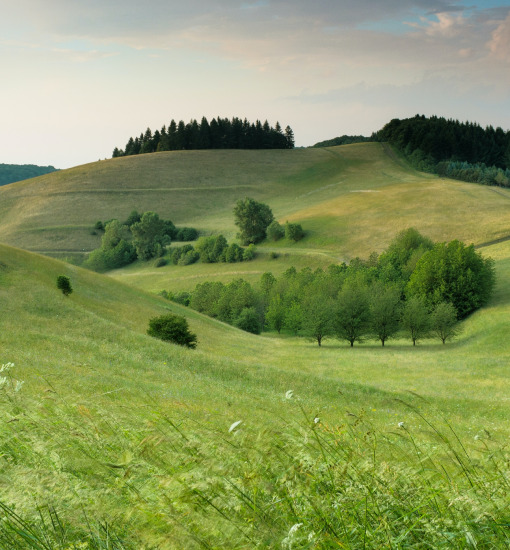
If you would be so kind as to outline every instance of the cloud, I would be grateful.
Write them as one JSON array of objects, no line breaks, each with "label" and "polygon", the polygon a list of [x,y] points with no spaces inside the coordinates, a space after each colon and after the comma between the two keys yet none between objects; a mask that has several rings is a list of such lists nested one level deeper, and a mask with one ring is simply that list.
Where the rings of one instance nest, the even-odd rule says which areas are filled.
[{"label": "cloud", "polygon": [[510,13],[507,18],[493,31],[491,39],[488,43],[487,46],[494,57],[505,62],[510,62]]}]

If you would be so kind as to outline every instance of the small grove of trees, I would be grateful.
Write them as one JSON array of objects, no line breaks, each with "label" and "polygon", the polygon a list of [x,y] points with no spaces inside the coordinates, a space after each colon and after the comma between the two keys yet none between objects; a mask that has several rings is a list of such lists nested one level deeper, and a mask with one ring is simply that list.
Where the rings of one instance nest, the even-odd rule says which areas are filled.
[{"label": "small grove of trees", "polygon": [[177,228],[171,221],[160,218],[158,214],[150,211],[140,214],[134,209],[123,223],[116,219],[111,220],[105,223],[99,221],[95,225],[95,230],[104,231],[99,248],[91,252],[84,264],[87,268],[101,272],[122,267],[131,263],[138,258],[144,260],[162,256],[173,239],[188,239],[192,240],[197,238],[198,232],[193,228]]},{"label": "small grove of trees", "polygon": [[200,260],[204,263],[216,263],[220,262],[233,263],[253,260],[256,252],[256,247],[252,244],[245,248],[241,247],[236,243],[229,244],[223,235],[212,235],[214,236],[200,237],[197,241],[195,247],[190,244],[170,249],[170,258],[173,264],[183,266],[192,264]]},{"label": "small grove of trees", "polygon": [[283,130],[278,121],[274,128],[270,126],[267,120],[263,123],[258,120],[254,123],[235,117],[230,120],[226,118],[214,118],[209,122],[205,116],[199,122],[193,118],[188,124],[181,120],[177,123],[172,119],[169,125],[153,132],[149,127],[138,136],[130,138],[123,149],[115,148],[111,157],[117,157],[164,151],[179,150],[224,149],[294,149],[294,134],[289,125]]},{"label": "small grove of trees", "polygon": [[295,268],[289,268],[279,279],[270,273],[263,274],[258,285],[253,287],[246,281],[239,279],[227,285],[217,282],[209,282],[198,285],[189,298],[189,306],[209,315],[239,326],[238,319],[244,309],[250,309],[251,319],[258,318],[253,333],[263,328],[277,332],[286,331],[312,338],[320,347],[325,338],[334,337],[348,342],[351,347],[368,339],[376,339],[383,345],[398,334],[406,334],[414,344],[426,337],[435,336],[444,343],[457,334],[457,321],[489,301],[494,284],[493,261],[484,258],[471,247],[458,242],[435,244],[414,229],[409,229],[398,234],[386,251],[379,256],[373,255],[367,260],[355,259],[350,264],[332,265],[326,271],[306,268],[298,272]]}]

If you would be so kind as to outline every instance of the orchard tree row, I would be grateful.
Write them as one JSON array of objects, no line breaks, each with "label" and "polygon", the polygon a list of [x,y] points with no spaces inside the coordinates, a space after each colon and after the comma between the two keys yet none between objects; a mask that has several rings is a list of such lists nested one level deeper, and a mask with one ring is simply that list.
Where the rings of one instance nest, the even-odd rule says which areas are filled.
[{"label": "orchard tree row", "polygon": [[264,329],[312,337],[320,347],[324,338],[335,337],[348,341],[351,346],[368,338],[378,339],[382,344],[399,333],[407,333],[413,344],[432,333],[444,342],[456,333],[456,322],[488,302],[494,286],[494,269],[492,260],[483,258],[474,248],[455,240],[449,243],[434,243],[411,228],[399,234],[384,253],[379,256],[372,254],[368,260],[355,259],[350,264],[332,265],[326,271],[306,268],[298,272],[292,267],[279,278],[265,272],[257,285],[253,286],[241,278],[226,285],[220,282],[208,282],[197,285],[193,292],[168,296],[194,309],[253,333],[259,333]]},{"label": "orchard tree row", "polygon": [[172,119],[169,125],[153,132],[149,127],[137,137],[130,137],[123,150],[115,147],[112,157],[118,157],[163,151],[180,150],[215,149],[294,149],[294,134],[289,125],[283,130],[278,121],[273,129],[266,120],[263,124],[258,120],[254,123],[235,117],[231,119],[225,118],[214,118],[209,122],[206,117],[202,117],[200,123],[193,119],[188,124],[181,120],[178,124]]}]

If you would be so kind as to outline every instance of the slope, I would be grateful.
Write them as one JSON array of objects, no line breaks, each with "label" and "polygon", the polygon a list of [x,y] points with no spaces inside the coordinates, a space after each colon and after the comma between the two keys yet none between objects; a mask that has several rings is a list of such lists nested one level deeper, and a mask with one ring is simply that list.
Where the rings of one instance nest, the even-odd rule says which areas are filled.
[{"label": "slope", "polygon": [[[303,254],[324,253],[337,259],[345,259],[383,249],[398,230],[413,225],[435,240],[459,239],[477,244],[508,236],[510,231],[506,214],[510,191],[443,179],[414,171],[399,159],[388,146],[378,143],[367,143],[320,149],[301,149],[282,151],[179,151],[113,159],[78,167],[0,189],[0,233],[3,242],[42,253],[64,255],[98,247],[100,236],[92,234],[95,221],[114,218],[125,219],[132,209],[153,210],[178,224],[195,226],[204,233],[221,232],[231,239],[235,236],[232,208],[237,199],[247,196],[269,203],[279,221],[300,221],[307,232],[305,240],[281,253]],[[274,246],[278,250],[289,245],[281,243]]]},{"label": "slope", "polygon": [[[454,452],[462,452],[442,418],[446,417],[469,450],[478,457],[470,475],[493,475],[489,464],[480,469],[485,449],[491,449],[490,461],[497,460],[500,443],[508,437],[510,284],[510,244],[506,242],[489,247],[497,261],[498,287],[493,303],[464,322],[460,340],[446,347],[431,341],[416,349],[403,340],[383,348],[369,344],[353,350],[333,340],[321,349],[301,339],[278,340],[250,335],[100,275],[0,244],[0,363],[13,362],[0,389],[2,478],[0,482],[0,500],[28,521],[37,523],[40,514],[59,518],[67,538],[59,547],[84,543],[108,530],[110,542],[120,536],[123,548],[237,547],[241,546],[280,547],[292,524],[303,523],[326,543],[344,538],[324,524],[316,507],[327,499],[331,507],[347,482],[358,488],[368,482],[361,472],[374,470],[365,460],[376,452],[386,468],[376,473],[373,489],[388,485],[388,492],[376,500],[395,498],[403,483],[415,484],[422,462],[412,460],[414,444],[432,458],[427,470],[435,474],[419,486],[430,486],[437,511],[411,501],[409,510],[395,513],[406,521],[393,523],[398,538],[414,523],[439,513],[444,491],[449,516],[473,526],[482,509],[500,518],[495,496],[487,509],[469,487],[474,510],[463,504],[456,518],[455,491],[442,468],[456,479],[455,487],[463,494],[462,474],[472,466],[467,457],[458,472]],[[195,352],[160,342],[144,335],[149,317],[170,310],[186,314],[200,342]],[[64,298],[54,284],[60,273],[71,277],[74,293]],[[372,534],[371,548],[381,547],[376,510],[373,523],[364,525]],[[364,527],[353,524],[349,541],[359,548]],[[427,423],[443,431],[442,439],[429,432]],[[51,528],[40,527],[47,537],[58,538]],[[403,422],[407,431],[395,435],[398,422]],[[342,482],[337,476],[353,467]],[[415,415],[413,407],[419,407],[425,416]],[[421,511],[418,518],[411,515],[415,506]],[[302,500],[299,512],[291,504]],[[326,466],[333,459],[339,470]],[[296,397],[285,399],[291,389]],[[411,488],[409,495],[423,494]],[[362,504],[349,503],[348,510]]]}]

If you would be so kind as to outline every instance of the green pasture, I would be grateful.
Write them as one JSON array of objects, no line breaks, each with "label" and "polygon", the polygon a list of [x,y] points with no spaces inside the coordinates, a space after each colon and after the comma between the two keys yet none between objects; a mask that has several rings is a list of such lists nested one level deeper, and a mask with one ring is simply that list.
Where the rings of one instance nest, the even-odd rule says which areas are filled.
[{"label": "green pasture", "polygon": [[[125,219],[132,210],[153,210],[177,224],[195,227],[205,234],[222,232],[229,240],[234,240],[236,233],[232,212],[233,206],[238,199],[249,196],[269,204],[279,222],[292,221],[301,223],[308,235],[298,244],[301,249],[319,250],[338,258],[347,259],[383,250],[399,230],[412,226],[436,241],[458,239],[479,244],[510,235],[506,212],[510,195],[508,190],[442,179],[410,169],[386,144],[367,143],[329,148],[264,151],[178,151],[111,159],[58,172],[2,187],[0,191],[0,228],[3,243],[60,257],[82,254],[100,245],[100,236],[92,230],[96,220]],[[261,248],[288,248],[288,243],[261,243]]]}]

